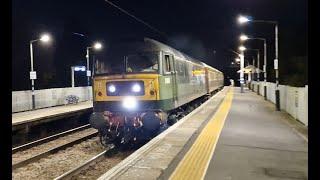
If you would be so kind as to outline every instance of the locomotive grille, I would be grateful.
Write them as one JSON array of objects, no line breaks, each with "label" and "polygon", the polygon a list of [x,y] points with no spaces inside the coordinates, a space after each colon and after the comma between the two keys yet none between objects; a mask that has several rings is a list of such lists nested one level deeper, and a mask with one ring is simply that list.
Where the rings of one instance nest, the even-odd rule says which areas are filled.
[{"label": "locomotive grille", "polygon": [[[106,88],[108,97],[109,96],[141,96],[145,95],[144,82],[142,81],[116,81],[112,82],[107,82],[106,84],[107,88]],[[137,88],[138,87],[140,88]]]}]

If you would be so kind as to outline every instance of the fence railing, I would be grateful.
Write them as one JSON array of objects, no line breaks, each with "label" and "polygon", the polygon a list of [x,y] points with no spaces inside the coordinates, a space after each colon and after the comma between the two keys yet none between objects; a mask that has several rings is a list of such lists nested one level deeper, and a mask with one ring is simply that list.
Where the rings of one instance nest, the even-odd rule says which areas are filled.
[{"label": "fence railing", "polygon": [[[287,112],[288,113],[294,118],[298,120],[304,124],[304,125],[308,126],[308,84],[304,87],[295,87],[283,85],[279,85],[280,97],[280,109]],[[267,99],[272,102],[275,103],[275,91],[276,85],[277,84],[268,82],[266,83],[267,89]],[[256,93],[259,89],[259,94],[264,97],[264,82],[260,82],[252,81],[250,89],[252,89]],[[258,90],[258,86],[259,84],[259,88]]]},{"label": "fence railing", "polygon": [[[75,100],[76,98],[77,102],[80,102],[87,101],[92,99],[92,88],[93,87],[90,86],[86,87],[79,87],[59,88],[45,89],[39,90],[35,90],[35,107],[36,109],[49,107],[67,104],[69,104],[71,100]],[[12,94],[12,112],[19,112],[23,111],[32,110],[32,101],[31,90],[27,90],[29,91],[13,91]],[[70,99],[70,97],[74,97],[72,98]]]}]

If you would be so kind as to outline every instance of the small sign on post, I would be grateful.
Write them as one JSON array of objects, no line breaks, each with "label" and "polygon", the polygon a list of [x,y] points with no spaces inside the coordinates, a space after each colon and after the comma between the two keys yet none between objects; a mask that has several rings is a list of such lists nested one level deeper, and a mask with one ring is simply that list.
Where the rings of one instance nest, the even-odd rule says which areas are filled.
[{"label": "small sign on post", "polygon": [[274,69],[278,69],[278,59],[275,59],[274,62]]},{"label": "small sign on post", "polygon": [[89,70],[85,71],[87,72],[87,77],[91,77],[91,71]]},{"label": "small sign on post", "polygon": [[36,71],[30,71],[30,80],[34,80],[37,79]]},{"label": "small sign on post", "polygon": [[263,71],[266,72],[266,65],[263,65]]}]

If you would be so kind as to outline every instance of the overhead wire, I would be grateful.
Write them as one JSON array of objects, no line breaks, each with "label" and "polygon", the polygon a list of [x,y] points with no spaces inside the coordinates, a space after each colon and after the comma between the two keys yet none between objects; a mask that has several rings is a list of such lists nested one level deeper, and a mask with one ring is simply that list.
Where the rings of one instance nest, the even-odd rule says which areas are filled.
[{"label": "overhead wire", "polygon": [[106,2],[112,6],[116,8],[122,12],[126,14],[139,22],[143,24],[149,28],[165,37],[167,37],[167,34],[163,32],[152,26],[146,22],[140,19],[127,11],[117,5],[113,3],[108,0],[105,0],[105,2]]}]

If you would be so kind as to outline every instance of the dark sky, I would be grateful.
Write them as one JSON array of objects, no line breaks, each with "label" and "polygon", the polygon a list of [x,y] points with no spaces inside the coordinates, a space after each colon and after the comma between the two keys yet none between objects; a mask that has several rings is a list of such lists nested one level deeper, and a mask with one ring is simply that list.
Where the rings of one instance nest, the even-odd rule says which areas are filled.
[{"label": "dark sky", "polygon": [[[268,60],[271,66],[274,57],[273,26],[260,24],[251,24],[241,27],[235,22],[238,14],[247,14],[257,19],[279,21],[279,57],[280,68],[285,65],[288,58],[307,55],[307,1],[303,0],[193,0],[186,1],[182,0],[163,0],[159,1],[151,0],[130,1],[126,0],[113,0],[113,2],[166,34],[164,37],[111,6],[103,0],[78,1],[72,0],[13,0],[12,17],[13,21],[12,26],[13,34],[12,41],[13,59],[12,80],[13,90],[21,90],[30,89],[30,81],[27,76],[30,69],[29,40],[37,38],[43,32],[49,32],[53,37],[54,41],[46,45],[40,43],[34,44],[34,54],[35,68],[38,74],[36,82],[36,89],[55,87],[65,87],[70,85],[70,65],[85,64],[85,49],[96,40],[100,40],[106,45],[116,39],[125,36],[141,36],[150,37],[170,45],[223,71],[228,74],[226,70],[234,56],[228,49],[236,49],[239,44],[238,37],[242,32],[255,36],[268,38]],[[249,42],[245,45],[251,48],[262,48],[262,43]],[[103,51],[96,53],[96,58],[103,58],[107,52]],[[85,82],[84,75],[77,75],[80,82]],[[77,36],[72,32],[85,34],[85,37]]]}]

